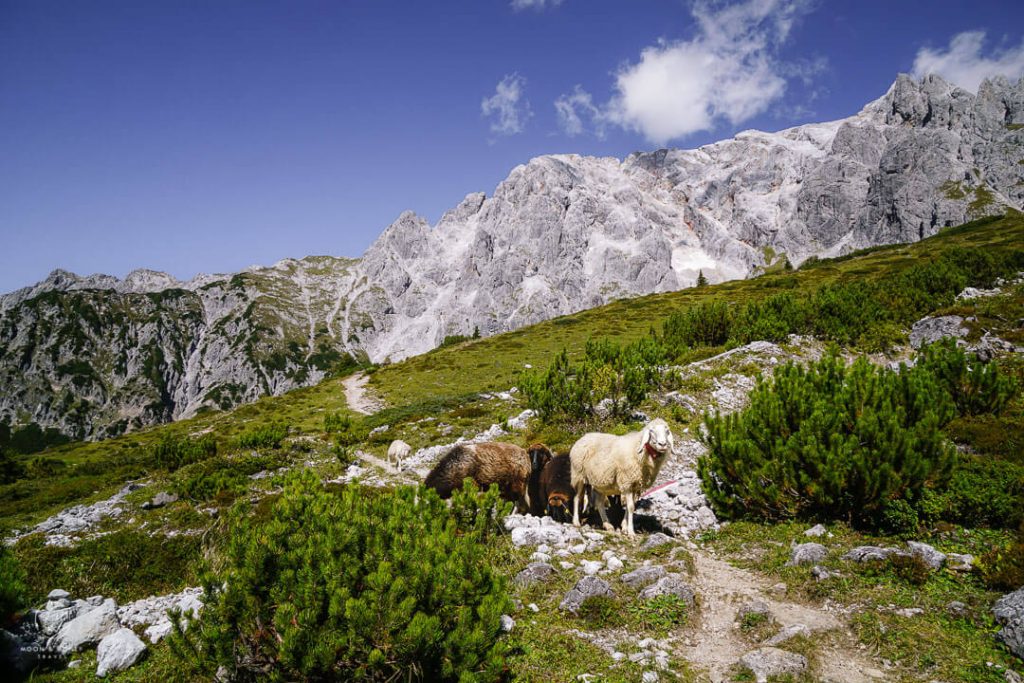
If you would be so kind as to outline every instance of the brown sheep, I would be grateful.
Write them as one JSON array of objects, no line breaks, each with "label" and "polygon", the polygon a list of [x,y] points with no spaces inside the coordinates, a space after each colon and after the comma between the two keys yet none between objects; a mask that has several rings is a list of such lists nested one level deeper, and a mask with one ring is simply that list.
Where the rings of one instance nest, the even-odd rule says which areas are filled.
[{"label": "brown sheep", "polygon": [[436,490],[442,498],[450,498],[454,490],[461,488],[464,480],[468,478],[484,489],[496,483],[503,499],[514,502],[523,510],[529,510],[530,502],[527,488],[531,470],[530,458],[525,449],[512,444],[496,442],[473,444],[458,444],[445,454],[428,474],[425,480],[425,485]]},{"label": "brown sheep", "polygon": [[546,496],[540,494],[540,481],[543,471],[552,458],[552,453],[544,444],[536,443],[528,447],[527,451],[530,459],[531,467],[528,489],[530,504],[530,513],[535,516],[544,516],[546,503]]},{"label": "brown sheep", "polygon": [[538,489],[538,495],[541,505],[546,507],[546,512],[556,521],[563,523],[567,521],[570,515],[569,510],[574,498],[574,490],[571,483],[571,463],[568,455],[557,455],[552,458],[544,468],[541,474]]}]

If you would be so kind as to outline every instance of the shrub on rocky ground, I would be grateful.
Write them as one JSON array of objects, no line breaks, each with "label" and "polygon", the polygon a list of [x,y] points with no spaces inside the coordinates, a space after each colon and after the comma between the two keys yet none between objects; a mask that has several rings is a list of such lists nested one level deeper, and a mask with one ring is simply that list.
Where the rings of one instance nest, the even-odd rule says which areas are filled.
[{"label": "shrub on rocky ground", "polygon": [[233,511],[224,571],[204,581],[209,600],[201,622],[175,637],[172,645],[195,676],[211,676],[223,665],[236,680],[499,680],[505,656],[499,616],[510,608],[505,581],[488,566],[484,539],[497,530],[496,521],[507,509],[495,489],[481,495],[469,488],[455,494],[450,508],[431,491],[404,488],[368,495],[358,486],[347,486],[337,496],[324,490],[316,476],[306,471],[291,474],[267,522],[253,521],[240,506]]},{"label": "shrub on rocky ground", "polygon": [[706,494],[718,512],[730,517],[759,517],[772,520],[791,518],[839,518],[867,526],[877,526],[889,501],[902,498],[915,505],[926,487],[943,483],[949,476],[954,461],[953,451],[938,429],[954,412],[949,398],[929,373],[907,369],[900,373],[874,366],[863,357],[848,368],[834,351],[806,369],[793,363],[778,368],[771,380],[760,382],[751,394],[748,408],[726,416],[708,414],[705,419],[707,454],[697,462]]},{"label": "shrub on rocky ground", "polygon": [[978,559],[978,565],[985,584],[991,589],[1001,591],[1013,591],[1024,586],[1024,524],[1022,524],[1015,539],[1005,544],[993,548]]},{"label": "shrub on rocky ground", "polygon": [[281,422],[266,423],[248,429],[236,438],[237,447],[241,449],[275,449],[279,448],[282,440],[288,435],[289,425]]},{"label": "shrub on rocky ground", "polygon": [[151,449],[152,462],[157,466],[172,472],[182,467],[214,456],[217,452],[217,444],[211,433],[195,438],[179,436],[171,433],[164,433]]}]

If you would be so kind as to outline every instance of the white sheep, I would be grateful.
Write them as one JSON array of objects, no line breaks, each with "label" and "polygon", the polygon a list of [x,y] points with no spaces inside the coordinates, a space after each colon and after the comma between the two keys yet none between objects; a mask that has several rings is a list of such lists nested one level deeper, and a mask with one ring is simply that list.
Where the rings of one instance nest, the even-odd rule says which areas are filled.
[{"label": "white sheep", "polygon": [[589,433],[580,438],[570,450],[571,482],[575,492],[573,508],[573,524],[580,527],[579,510],[585,486],[589,484],[594,491],[594,502],[606,530],[613,530],[606,513],[607,496],[621,495],[627,510],[622,527],[629,536],[634,536],[633,515],[636,502],[640,495],[652,485],[674,445],[671,431],[664,419],[656,418],[647,424],[641,431],[619,436],[603,433]]},{"label": "white sheep", "polygon": [[411,454],[411,446],[402,440],[395,440],[390,444],[387,455],[389,463],[394,461],[396,469],[401,470],[402,466],[402,460]]}]

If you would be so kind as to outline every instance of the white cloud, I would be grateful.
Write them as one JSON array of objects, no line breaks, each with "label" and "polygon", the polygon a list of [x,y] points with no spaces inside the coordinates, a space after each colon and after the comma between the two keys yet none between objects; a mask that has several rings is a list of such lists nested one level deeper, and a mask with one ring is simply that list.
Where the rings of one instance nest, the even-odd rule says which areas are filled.
[{"label": "white cloud", "polygon": [[[726,5],[708,0],[697,0],[690,11],[696,22],[696,34],[688,40],[670,41],[663,40],[642,50],[639,62],[622,66],[615,76],[615,94],[592,119],[597,126],[611,124],[639,132],[651,142],[660,145],[699,131],[710,130],[723,119],[735,125],[761,113],[781,98],[791,77],[805,78],[819,66],[785,64],[776,57],[777,50],[788,38],[796,20],[808,10],[809,0],[748,0]],[[572,98],[576,92],[558,99]],[[570,126],[576,122],[569,116]]]},{"label": "white cloud", "polygon": [[528,9],[543,10],[550,6],[551,7],[556,7],[561,4],[563,0],[512,0],[511,5],[514,10],[519,11]]},{"label": "white cloud", "polygon": [[947,50],[923,48],[918,51],[913,66],[913,75],[919,78],[928,74],[935,74],[965,89],[975,92],[984,78],[999,75],[1015,80],[1024,74],[1024,40],[1018,46],[994,51],[988,56],[982,56],[982,50],[986,35],[985,31],[966,31],[958,34],[951,39]]},{"label": "white cloud", "polygon": [[521,133],[527,121],[532,115],[529,103],[523,96],[527,80],[518,74],[514,73],[505,76],[496,86],[495,94],[482,100],[481,107],[482,115],[494,118],[490,126],[491,131],[499,135],[511,135]]},{"label": "white cloud", "polygon": [[585,130],[585,125],[581,114],[591,120],[599,120],[599,110],[593,103],[592,96],[578,84],[571,93],[561,95],[554,103],[560,128],[571,137],[582,134]]}]

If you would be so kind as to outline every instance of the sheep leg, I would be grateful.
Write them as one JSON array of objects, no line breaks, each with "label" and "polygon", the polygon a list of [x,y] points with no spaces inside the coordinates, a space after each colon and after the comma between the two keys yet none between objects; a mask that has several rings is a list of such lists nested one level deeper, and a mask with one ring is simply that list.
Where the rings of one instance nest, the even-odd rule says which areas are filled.
[{"label": "sheep leg", "polygon": [[594,493],[594,502],[602,521],[603,528],[608,531],[612,531],[614,528],[610,522],[607,515],[606,509],[608,502],[608,498],[604,495],[595,490]]},{"label": "sheep leg", "polygon": [[635,495],[631,492],[623,494],[626,510],[626,514],[622,527],[629,536],[635,536],[633,521],[633,518],[635,506]]},{"label": "sheep leg", "polygon": [[575,486],[575,492],[573,508],[573,525],[576,527],[580,527],[580,517],[579,512],[580,502],[582,497],[584,485],[582,481]]}]

